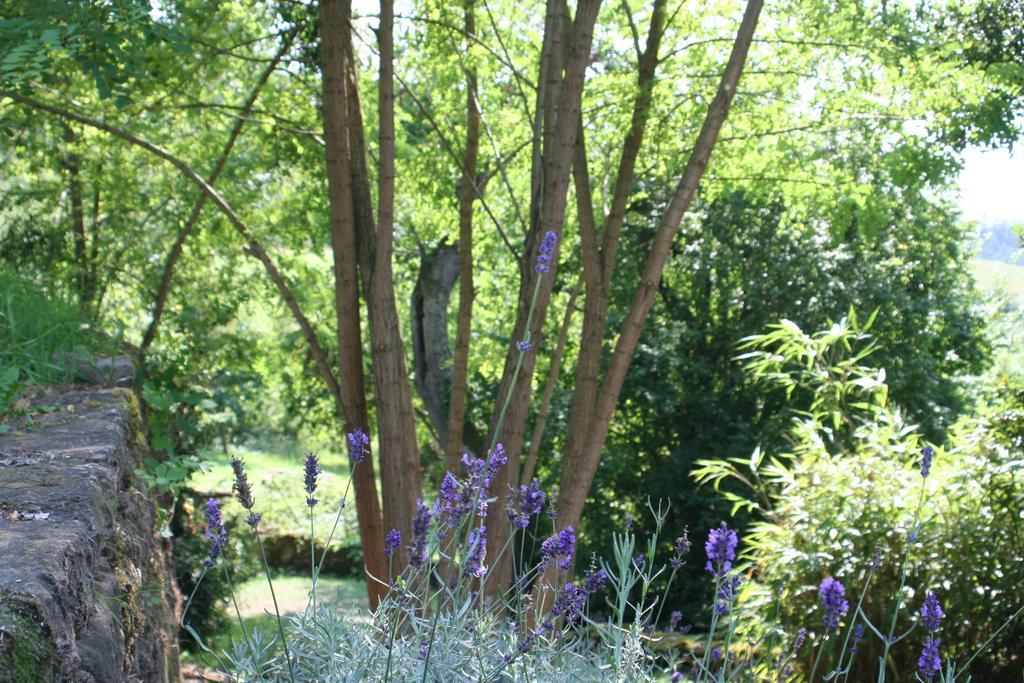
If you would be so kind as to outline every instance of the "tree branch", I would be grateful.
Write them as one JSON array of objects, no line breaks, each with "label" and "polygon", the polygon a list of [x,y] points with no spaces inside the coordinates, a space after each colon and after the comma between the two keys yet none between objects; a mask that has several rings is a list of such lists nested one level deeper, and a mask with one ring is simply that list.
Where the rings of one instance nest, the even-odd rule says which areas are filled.
[{"label": "tree branch", "polygon": [[98,129],[139,147],[167,161],[192,182],[214,203],[246,243],[244,250],[262,263],[265,269],[300,328],[320,373],[333,396],[338,393],[338,382],[330,368],[325,354],[315,331],[299,305],[288,284],[269,256],[234,210],[189,164],[162,148],[124,129],[94,118],[39,101],[16,93],[0,90],[0,97],[6,97],[20,104]]}]

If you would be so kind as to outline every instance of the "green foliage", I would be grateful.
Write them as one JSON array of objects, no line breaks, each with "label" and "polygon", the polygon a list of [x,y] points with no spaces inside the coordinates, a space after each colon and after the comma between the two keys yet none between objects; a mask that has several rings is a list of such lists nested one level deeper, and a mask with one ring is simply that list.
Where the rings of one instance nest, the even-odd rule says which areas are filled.
[{"label": "green foliage", "polygon": [[116,350],[117,345],[106,339],[80,311],[60,298],[50,295],[36,283],[0,268],[0,421],[25,411],[18,401],[23,388],[28,385],[52,383],[70,379],[79,365],[91,362],[93,353]]},{"label": "green foliage", "polygon": [[[942,636],[944,660],[963,662],[1021,605],[1017,588],[1024,579],[1020,539],[1024,533],[1024,521],[1019,514],[1024,498],[1019,482],[1024,460],[998,441],[1019,427],[1011,409],[1009,421],[1001,424],[986,417],[964,419],[952,428],[947,446],[937,449],[930,476],[923,480],[920,469],[921,433],[890,403],[873,367],[861,367],[851,374],[849,360],[863,358],[862,349],[871,343],[849,328],[809,336],[792,326],[782,326],[749,342],[757,350],[747,365],[757,380],[795,385],[801,390],[840,396],[864,389],[858,400],[845,402],[839,410],[843,431],[834,430],[834,405],[820,406],[795,420],[788,434],[789,447],[762,458],[704,461],[694,475],[700,482],[717,484],[729,478],[743,482],[748,501],[734,500],[759,512],[743,542],[743,555],[754,575],[741,600],[754,613],[777,604],[774,618],[762,624],[793,632],[801,625],[820,635],[817,606],[817,585],[826,575],[841,579],[855,597],[865,584],[875,551],[880,553],[880,566],[872,579],[862,610],[876,624],[887,625],[898,599],[904,603],[896,634],[914,626],[914,615],[927,589],[937,591],[946,614]],[[1024,625],[1014,621],[975,664],[982,680],[1002,680],[1020,665],[1018,654],[1024,647]],[[873,679],[883,644],[870,636],[859,648],[850,680]],[[890,652],[894,669],[905,676],[915,669],[920,636],[915,635]],[[824,341],[817,354],[832,358],[826,375],[807,375],[803,339]],[[909,574],[903,593],[899,593],[903,553],[909,553]],[[918,539],[912,540],[919,490],[922,504]],[[848,378],[852,375],[871,380],[863,384]],[[1008,414],[1003,407],[992,414]]]},{"label": "green foliage", "polygon": [[[784,448],[792,418],[804,411],[830,409],[829,426],[838,438],[850,430],[839,416],[849,403],[869,401],[872,391],[887,391],[890,399],[907,407],[908,420],[923,425],[928,439],[939,439],[971,400],[960,377],[982,371],[989,355],[983,317],[974,306],[975,296],[964,236],[946,209],[922,198],[883,202],[887,210],[868,219],[857,209],[841,223],[830,223],[809,204],[788,206],[780,196],[737,191],[705,203],[692,221],[684,225],[628,376],[585,519],[588,550],[609,554],[605,539],[621,528],[628,511],[642,530],[648,523],[642,514],[647,497],[672,501],[668,528],[689,527],[694,538],[702,537],[728,514],[734,503],[684,478],[698,459],[748,459],[754,450],[774,455]],[[760,333],[781,319],[792,321],[774,332],[793,350],[792,358],[763,357],[778,381],[754,382],[736,357],[744,353],[740,340]],[[845,343],[853,344],[868,327],[873,335],[869,362],[885,372],[865,376],[853,357],[842,362],[844,389],[833,383],[827,391],[820,391]],[[672,600],[687,614],[697,613],[707,596],[707,584],[699,566],[684,569]],[[633,207],[638,219],[657,215],[657,209],[643,204]],[[741,494],[736,480],[722,483],[722,493]],[[622,263],[622,281],[629,283],[635,266]],[[793,334],[793,324],[803,330],[825,329],[820,335]],[[647,233],[640,232],[627,249],[639,248]],[[847,321],[833,330],[831,321],[844,317]],[[859,321],[849,314],[852,305],[861,312]],[[633,293],[625,287],[618,294],[625,299]],[[857,345],[859,355],[870,347]]]},{"label": "green foliage", "polygon": [[82,0],[34,0],[28,3],[6,0],[0,3],[0,43],[5,49],[0,65],[0,87],[15,87],[31,83],[59,83],[67,77],[69,68],[91,75],[101,99],[114,97],[120,106],[127,105],[131,92],[130,81],[144,75],[148,69],[144,46],[160,41],[183,48],[177,41],[178,37],[172,26],[156,21],[152,3],[139,0],[121,0],[99,3]]}]

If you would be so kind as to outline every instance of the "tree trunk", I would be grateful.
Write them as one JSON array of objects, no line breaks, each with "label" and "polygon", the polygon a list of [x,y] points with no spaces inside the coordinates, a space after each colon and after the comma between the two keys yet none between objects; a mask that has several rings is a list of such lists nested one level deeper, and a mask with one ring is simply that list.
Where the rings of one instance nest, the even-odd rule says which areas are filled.
[{"label": "tree trunk", "polygon": [[[421,497],[421,469],[410,385],[395,298],[392,261],[395,183],[394,74],[393,24],[394,16],[392,0],[382,0],[380,6],[378,95],[379,99],[378,188],[378,222],[373,239],[374,252],[367,296],[379,440],[385,528],[398,530],[403,540],[409,542],[412,536],[412,519],[416,510],[416,500]],[[365,238],[372,239],[368,230]]]},{"label": "tree trunk", "polygon": [[[345,0],[323,0],[320,4],[320,16],[325,142],[335,284],[336,331],[338,347],[340,384],[335,398],[347,432],[359,427],[369,432],[369,424],[362,359],[362,346],[356,249],[356,230],[354,214],[349,141],[351,133],[346,53],[343,42],[349,30],[349,6]],[[372,456],[368,454],[364,461],[355,467],[354,478],[357,512],[367,572],[378,579],[386,577],[387,567],[384,552],[384,526],[377,495]],[[376,606],[387,590],[385,586],[369,577],[367,585],[371,606]]]},{"label": "tree trunk", "polygon": [[[446,469],[457,473],[463,440],[463,428],[468,387],[468,365],[474,292],[473,268],[473,204],[479,190],[476,186],[477,180],[477,161],[480,132],[480,114],[477,108],[477,76],[475,66],[470,60],[466,68],[467,103],[466,108],[466,142],[462,165],[462,175],[458,195],[459,237],[459,304],[456,322],[455,355],[452,369],[445,441]],[[475,0],[464,0],[464,28],[467,36],[476,36],[475,10]]]},{"label": "tree trunk", "polygon": [[577,142],[573,172],[580,230],[581,258],[586,288],[583,323],[570,408],[565,457],[566,463],[579,461],[588,434],[592,428],[599,388],[610,299],[610,286],[615,264],[615,258],[629,198],[635,179],[636,160],[640,152],[651,107],[659,51],[665,23],[665,0],[655,0],[645,48],[638,58],[637,90],[629,128],[624,140],[609,212],[599,233],[596,226],[584,134],[581,127]]},{"label": "tree trunk", "polygon": [[[498,496],[498,502],[490,507],[488,518],[489,547],[504,547],[509,531],[504,511],[508,485],[519,480],[520,454],[523,446],[537,349],[543,343],[543,327],[558,262],[558,248],[556,244],[549,273],[538,273],[533,266],[543,234],[552,230],[560,239],[564,222],[572,155],[576,140],[586,68],[589,64],[594,28],[601,0],[579,0],[567,47],[564,53],[561,47],[563,22],[557,17],[564,14],[564,0],[549,0],[539,81],[550,81],[538,95],[538,120],[542,124],[543,150],[538,167],[533,168],[533,179],[540,183],[531,203],[531,223],[523,255],[517,316],[498,394],[498,401],[490,428],[491,440],[504,443],[509,462],[492,481],[492,494]],[[525,338],[536,277],[542,277],[530,334],[535,348],[525,354],[516,384],[512,387],[512,378],[520,356],[517,342]],[[495,594],[511,583],[510,558],[494,564],[487,588]],[[551,76],[553,65],[562,63],[561,54],[566,54],[564,76],[557,80]],[[501,409],[510,394],[502,433],[497,433]]]},{"label": "tree trunk", "polygon": [[80,311],[88,311],[90,304],[86,284],[88,269],[87,242],[84,213],[83,193],[81,175],[81,158],[74,148],[76,136],[70,125],[65,124],[63,128],[64,132],[64,140],[67,146],[64,158],[65,167],[68,173],[68,198],[70,205],[69,217],[72,236],[75,279]]},{"label": "tree trunk", "polygon": [[[579,524],[584,504],[592,483],[630,360],[636,348],[644,322],[653,302],[674,237],[684,214],[692,202],[733,99],[764,0],[749,0],[716,94],[709,107],[696,143],[674,194],[661,220],[651,249],[645,262],[641,279],[626,317],[622,324],[611,362],[597,396],[591,423],[581,447],[566,454],[563,462],[557,523],[559,527]],[[538,584],[538,589],[551,582],[553,576],[545,575]]]},{"label": "tree trunk", "polygon": [[415,387],[426,407],[429,419],[443,450],[448,430],[447,398],[450,392],[452,355],[448,332],[449,322],[448,312],[451,292],[459,275],[459,246],[442,243],[429,252],[421,247],[419,274],[412,295],[410,317]]}]

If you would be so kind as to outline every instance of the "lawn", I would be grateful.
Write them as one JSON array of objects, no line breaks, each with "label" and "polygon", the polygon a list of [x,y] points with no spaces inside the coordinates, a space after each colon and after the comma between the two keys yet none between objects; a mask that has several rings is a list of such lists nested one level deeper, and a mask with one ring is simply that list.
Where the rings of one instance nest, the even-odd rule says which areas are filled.
[{"label": "lawn", "polygon": [[[276,633],[274,606],[265,576],[262,573],[239,586],[236,596],[244,627],[249,633],[256,627],[270,636]],[[358,579],[323,577],[317,583],[318,603],[328,605],[347,614],[352,620],[367,620],[369,616],[365,582]],[[309,598],[310,579],[308,575],[278,575],[274,580],[274,589],[278,606],[283,616],[300,613],[306,608]],[[242,640],[242,628],[235,617],[230,630],[213,634],[202,634],[207,645],[217,652],[231,648],[231,643]],[[186,652],[183,659],[186,664],[204,665],[196,653]]]},{"label": "lawn", "polygon": [[[261,530],[271,536],[290,536],[309,538],[310,522],[303,483],[305,451],[290,443],[260,442],[230,447],[228,455],[221,451],[206,454],[211,463],[206,470],[193,476],[190,487],[203,494],[226,496],[230,493],[233,479],[230,461],[233,456],[244,460],[256,502],[256,511],[262,514]],[[319,542],[325,540],[334,522],[339,503],[349,483],[350,475],[347,453],[321,450],[318,455],[323,469],[315,496],[320,501],[315,508],[314,519],[316,536]],[[349,489],[347,508],[338,527],[332,546],[357,544],[359,540],[354,508],[354,492]],[[233,501],[227,504],[228,513],[239,512],[238,504]]]},{"label": "lawn", "polygon": [[1000,290],[1005,293],[1008,300],[1019,308],[1024,309],[1024,266],[979,258],[974,260],[974,272],[979,289],[985,291]]}]

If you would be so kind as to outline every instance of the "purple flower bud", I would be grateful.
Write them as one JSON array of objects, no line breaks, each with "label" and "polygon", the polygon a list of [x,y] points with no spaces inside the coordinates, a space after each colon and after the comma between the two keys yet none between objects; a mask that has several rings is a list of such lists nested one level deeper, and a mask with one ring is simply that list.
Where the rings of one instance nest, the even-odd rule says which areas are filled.
[{"label": "purple flower bud", "polygon": [[585,574],[584,587],[584,592],[588,595],[594,594],[603,588],[607,580],[607,572],[602,568],[597,569],[589,569]]},{"label": "purple flower bud", "polygon": [[412,527],[413,539],[409,549],[409,565],[415,568],[420,568],[427,563],[427,552],[426,545],[428,532],[432,515],[430,510],[422,503],[422,499],[416,499],[417,510],[414,516]]},{"label": "purple flower bud", "polygon": [[251,511],[254,505],[254,500],[244,467],[244,461],[237,458],[232,458],[231,462],[234,478],[232,489],[237,499],[244,509]]},{"label": "purple flower bud", "polygon": [[741,582],[740,577],[726,573],[719,578],[716,592],[714,610],[720,615],[728,614],[731,610],[738,592]]},{"label": "purple flower bud", "polygon": [[586,593],[573,583],[567,583],[558,593],[552,606],[552,613],[555,617],[560,616],[564,617],[565,623],[570,626],[577,624],[581,613],[585,607],[586,603]]},{"label": "purple flower bud", "polygon": [[530,519],[540,513],[546,497],[544,492],[540,488],[538,480],[534,479],[529,485],[520,486],[517,494],[514,494],[515,490],[509,487],[510,494],[508,498],[509,504],[507,511],[510,520],[517,528],[524,529],[529,526]]},{"label": "purple flower bud", "polygon": [[938,651],[941,641],[931,636],[929,636],[924,643],[922,651],[917,663],[919,674],[927,681],[931,681],[935,675],[941,668],[941,658]]},{"label": "purple flower bud", "polygon": [[929,475],[934,453],[933,448],[929,445],[924,447],[920,468],[921,476],[926,479]]},{"label": "purple flower bud", "polygon": [[673,569],[680,569],[686,562],[682,558],[689,553],[691,548],[691,544],[688,538],[688,532],[685,530],[683,535],[675,540],[674,549],[674,556],[670,559],[670,563]]},{"label": "purple flower bud", "polygon": [[633,558],[633,564],[638,570],[642,570],[646,562],[646,555],[638,555]]},{"label": "purple flower bud", "polygon": [[681,620],[681,612],[677,610],[673,610],[671,614],[670,619],[669,632],[675,632]]},{"label": "purple flower bud", "polygon": [[572,556],[575,550],[576,536],[572,526],[567,526],[561,532],[546,539],[541,545],[541,558],[539,567],[542,571],[547,569],[548,565],[552,560],[556,560],[559,567],[563,569],[569,569],[572,565]]},{"label": "purple flower bud", "polygon": [[205,514],[207,529],[205,535],[210,541],[210,546],[208,556],[204,563],[207,568],[212,568],[221,554],[226,544],[226,530],[223,523],[220,507],[214,498],[208,498],[206,504]]},{"label": "purple flower bud", "polygon": [[549,271],[549,265],[552,261],[554,249],[557,241],[557,235],[552,231],[547,231],[544,236],[538,251],[537,262],[535,267],[538,272],[545,273]]},{"label": "purple flower bud", "polygon": [[722,656],[722,652],[721,648],[716,647],[711,650],[711,662],[716,663],[721,660]]},{"label": "purple flower bud", "polygon": [[486,526],[481,526],[470,531],[468,542],[468,547],[464,571],[467,573],[477,577],[482,577],[486,572],[487,568],[482,564],[486,553]]},{"label": "purple flower bud", "polygon": [[520,352],[524,353],[532,348],[532,343],[525,341],[517,341],[517,347]]},{"label": "purple flower bud", "polygon": [[305,462],[305,477],[304,475],[305,490],[307,494],[307,505],[311,508],[315,506],[318,501],[312,496],[317,487],[317,477],[322,473],[322,469],[318,461],[316,454],[311,452],[307,454]]},{"label": "purple flower bud", "polygon": [[852,638],[853,641],[851,646],[850,653],[852,655],[856,653],[858,644],[863,640],[864,632],[864,624],[857,624],[853,631]]},{"label": "purple flower bud", "polygon": [[801,648],[805,641],[807,633],[807,628],[801,627],[798,631],[793,644],[793,652],[797,652]]},{"label": "purple flower bud", "polygon": [[841,582],[829,576],[822,581],[819,587],[819,595],[825,612],[824,619],[824,624],[826,631],[831,631],[838,627],[840,617],[846,614],[849,608],[848,602],[844,599],[845,589]]},{"label": "purple flower bud", "polygon": [[369,449],[369,438],[362,428],[358,427],[347,435],[347,439],[349,446],[349,458],[352,463],[358,463],[364,461]]},{"label": "purple flower bud", "polygon": [[391,529],[385,537],[384,546],[385,544],[385,554],[389,557],[391,556],[396,548],[401,545],[401,533],[396,529]]},{"label": "purple flower bud", "polygon": [[934,591],[928,591],[922,606],[919,611],[919,615],[922,623],[926,631],[933,634],[938,632],[941,627],[941,621],[945,615]]},{"label": "purple flower bud", "polygon": [[736,532],[728,528],[725,522],[722,522],[719,528],[712,529],[705,545],[708,561],[706,565],[706,570],[718,576],[722,576],[732,568],[732,563],[735,558],[735,551],[738,544],[738,536]]}]

